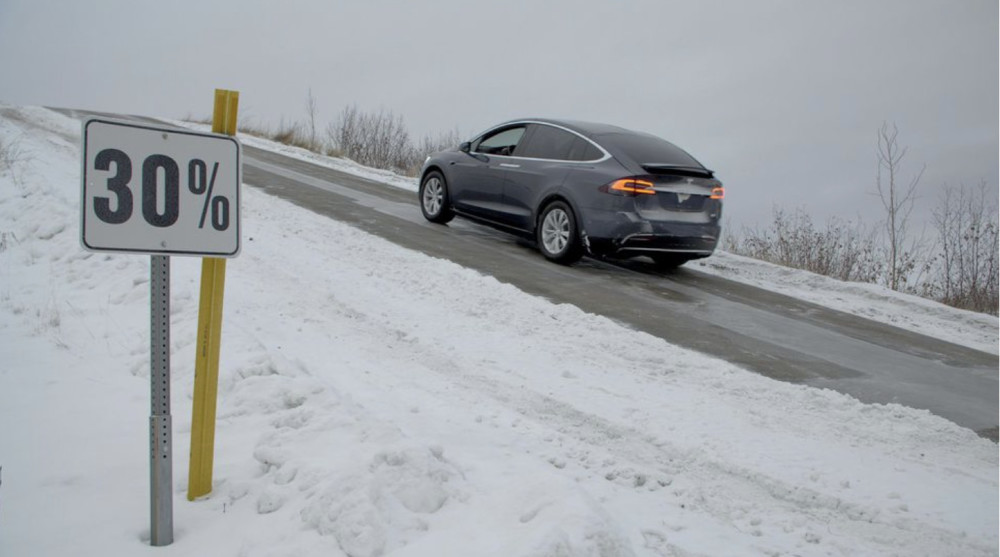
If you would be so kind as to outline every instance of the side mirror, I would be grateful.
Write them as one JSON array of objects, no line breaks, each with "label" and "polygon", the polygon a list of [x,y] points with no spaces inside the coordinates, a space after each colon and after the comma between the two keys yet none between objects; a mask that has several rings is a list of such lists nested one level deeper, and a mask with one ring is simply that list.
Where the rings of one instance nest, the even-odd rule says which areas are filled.
[{"label": "side mirror", "polygon": [[464,153],[469,153],[471,149],[471,142],[466,141],[466,142],[461,143],[459,147],[459,150]]}]

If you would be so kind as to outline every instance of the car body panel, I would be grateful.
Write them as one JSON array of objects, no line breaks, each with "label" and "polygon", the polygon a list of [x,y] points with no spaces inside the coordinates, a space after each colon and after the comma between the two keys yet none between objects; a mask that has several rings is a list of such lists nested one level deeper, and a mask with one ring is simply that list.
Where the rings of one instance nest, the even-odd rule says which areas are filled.
[{"label": "car body panel", "polygon": [[528,232],[533,228],[536,211],[539,207],[539,201],[560,188],[571,167],[565,162],[525,159],[510,163],[504,183],[504,210],[514,226]]},{"label": "car body panel", "polygon": [[503,194],[503,184],[507,170],[502,167],[500,157],[457,157],[449,171],[444,173],[448,184],[452,202],[457,210],[488,218],[495,218],[502,214]]}]

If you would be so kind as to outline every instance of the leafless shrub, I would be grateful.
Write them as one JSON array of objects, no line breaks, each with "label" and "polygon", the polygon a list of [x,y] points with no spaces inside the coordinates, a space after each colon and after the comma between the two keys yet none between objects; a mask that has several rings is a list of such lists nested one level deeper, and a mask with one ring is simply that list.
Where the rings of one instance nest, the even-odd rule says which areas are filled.
[{"label": "leafless shrub", "polygon": [[961,187],[945,187],[938,204],[932,213],[938,241],[937,265],[938,277],[932,284],[930,294],[941,302],[957,307],[996,315],[998,311],[998,280],[1000,276],[998,269],[998,208],[996,202],[990,199],[986,182],[981,182],[977,188]]},{"label": "leafless shrub", "polygon": [[24,188],[24,181],[28,166],[32,159],[31,152],[21,146],[21,135],[11,139],[0,138],[0,175],[8,175],[16,188],[20,190]]},{"label": "leafless shrub", "polygon": [[5,172],[10,171],[14,168],[15,164],[25,161],[28,157],[26,152],[21,147],[20,137],[12,140],[0,137],[0,172]]},{"label": "leafless shrub", "polygon": [[416,149],[421,161],[428,155],[458,146],[461,142],[461,137],[457,128],[449,131],[433,135],[428,134],[423,137]]},{"label": "leafless shrub", "polygon": [[798,268],[848,281],[875,282],[885,273],[885,267],[877,242],[877,231],[868,228],[861,221],[853,222],[840,219],[830,219],[824,228],[818,228],[801,208],[790,214],[776,206],[773,210],[773,219],[769,227],[764,229],[745,228],[739,233],[731,233],[726,236],[724,248],[730,252],[790,267]]},{"label": "leafless shrub", "polygon": [[402,116],[382,109],[377,112],[367,113],[362,111],[354,104],[343,109],[337,120],[328,126],[327,133],[333,148],[341,152],[347,157],[363,165],[387,169],[406,170],[410,167],[414,152]]},{"label": "leafless shrub", "polygon": [[[240,133],[273,140],[283,144],[295,146],[334,157],[345,157],[367,166],[401,172],[412,176],[418,172],[427,155],[457,146],[461,140],[457,129],[437,134],[426,134],[416,145],[412,142],[402,116],[383,109],[376,112],[363,112],[355,103],[343,109],[336,120],[327,125],[325,139],[320,137],[317,132],[318,105],[310,88],[305,104],[306,120],[302,122],[282,120],[274,130],[270,126],[250,123],[245,121],[239,124]],[[188,121],[197,121],[189,116]]]},{"label": "leafless shrub", "polygon": [[434,135],[429,134],[425,134],[419,143],[411,151],[411,155],[409,163],[405,173],[412,176],[418,173],[425,160],[429,155],[458,146],[461,142],[461,137],[457,129],[452,130]]},{"label": "leafless shrub", "polygon": [[[898,290],[927,297],[955,307],[996,315],[1000,304],[1000,246],[997,201],[991,198],[987,185],[983,182],[978,188],[946,187],[932,215],[937,234],[936,254],[930,258],[921,252],[899,250],[896,270]],[[744,227],[739,231],[728,230],[721,246],[726,251],[790,267],[802,269],[847,281],[874,283],[889,286],[890,269],[885,238],[880,227],[868,227],[863,222],[832,219],[822,228],[815,225],[810,217],[800,209],[790,213],[775,207],[771,224],[762,229]]]}]

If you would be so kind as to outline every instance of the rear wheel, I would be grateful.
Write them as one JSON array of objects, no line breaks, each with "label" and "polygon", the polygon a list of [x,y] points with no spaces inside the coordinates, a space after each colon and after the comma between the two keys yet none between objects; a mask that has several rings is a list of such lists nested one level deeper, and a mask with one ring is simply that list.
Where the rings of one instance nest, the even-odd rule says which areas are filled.
[{"label": "rear wheel", "polygon": [[539,250],[547,259],[562,264],[570,264],[580,259],[584,255],[575,216],[572,210],[565,202],[555,201],[546,206],[541,214],[536,233]]},{"label": "rear wheel", "polygon": [[446,182],[442,174],[436,170],[427,174],[420,186],[418,194],[423,216],[429,221],[440,224],[444,224],[454,219],[454,214],[450,207]]}]

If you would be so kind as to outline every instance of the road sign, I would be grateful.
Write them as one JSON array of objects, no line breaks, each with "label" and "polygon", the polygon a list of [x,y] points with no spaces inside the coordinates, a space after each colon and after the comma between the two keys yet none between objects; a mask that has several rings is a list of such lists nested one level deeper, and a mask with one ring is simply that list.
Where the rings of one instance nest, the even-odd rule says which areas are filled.
[{"label": "road sign", "polygon": [[242,178],[241,145],[234,137],[94,117],[83,123],[82,217],[81,238],[84,248],[93,251],[140,253],[156,255],[185,255],[215,257],[235,257],[240,252],[240,186]]}]

